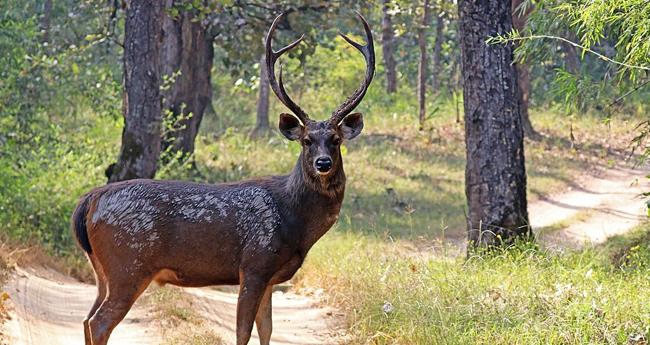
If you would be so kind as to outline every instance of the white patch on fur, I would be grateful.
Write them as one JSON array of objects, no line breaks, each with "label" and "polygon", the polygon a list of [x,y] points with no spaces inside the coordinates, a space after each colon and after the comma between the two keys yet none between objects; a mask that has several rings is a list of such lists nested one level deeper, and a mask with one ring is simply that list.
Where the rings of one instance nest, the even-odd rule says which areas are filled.
[{"label": "white patch on fur", "polygon": [[140,185],[132,185],[114,192],[110,192],[105,194],[100,197],[97,209],[92,218],[93,224],[101,220],[106,223],[120,228],[126,230],[129,234],[133,235],[140,232],[151,230],[154,224],[154,217],[158,211],[146,195],[146,190]]},{"label": "white patch on fur", "polygon": [[109,191],[100,197],[97,209],[92,218],[93,224],[102,221],[125,231],[116,233],[114,237],[117,245],[126,245],[132,249],[140,251],[147,247],[151,248],[160,239],[160,235],[154,228],[155,222],[176,218],[192,223],[214,223],[227,218],[234,222],[234,231],[239,234],[243,245],[254,248],[269,248],[276,230],[280,224],[280,215],[275,201],[269,191],[257,186],[239,187],[235,186],[221,190],[206,190],[200,187],[192,187],[172,193],[143,185],[134,184],[115,191]]}]

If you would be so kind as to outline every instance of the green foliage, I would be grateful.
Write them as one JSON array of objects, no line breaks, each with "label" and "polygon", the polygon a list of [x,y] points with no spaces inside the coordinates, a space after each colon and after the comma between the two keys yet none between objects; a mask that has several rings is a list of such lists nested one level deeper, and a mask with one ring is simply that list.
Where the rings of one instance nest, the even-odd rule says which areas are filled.
[{"label": "green foliage", "polygon": [[119,66],[115,66],[115,49],[94,33],[103,31],[106,23],[95,14],[107,12],[104,5],[87,2],[54,2],[50,14],[49,27],[42,27],[43,4],[39,2],[7,1],[2,2],[3,11],[0,15],[0,63],[2,69],[0,80],[0,188],[0,230],[22,239],[48,243],[51,248],[60,253],[70,252],[74,247],[68,227],[69,218],[78,197],[92,186],[100,184],[104,164],[119,138],[119,128],[116,122],[121,96]]},{"label": "green foliage", "polygon": [[[534,8],[524,31],[520,33],[502,33],[489,41],[502,43],[513,41],[522,43],[516,53],[518,60],[529,63],[533,68],[533,98],[549,102],[546,92],[548,85],[554,85],[555,101],[565,104],[570,112],[582,112],[591,108],[608,116],[615,112],[623,113],[638,110],[625,104],[636,104],[648,96],[648,90],[643,88],[647,82],[650,69],[650,4],[644,0],[612,0],[598,1],[576,0],[568,1],[546,0],[527,0],[521,6]],[[569,73],[574,75],[575,83],[566,83]],[[581,59],[573,62],[576,66],[571,65],[576,51]],[[555,70],[557,74],[549,73]],[[627,102],[621,102],[625,97]]]},{"label": "green foliage", "polygon": [[25,240],[36,240],[47,245],[58,253],[71,253],[74,247],[74,242],[69,227],[69,220],[79,196],[106,181],[102,173],[114,155],[114,151],[118,144],[120,130],[116,121],[107,118],[99,122],[89,121],[87,117],[85,122],[78,121],[49,126],[48,131],[59,139],[55,141],[34,137],[30,146],[21,146],[24,150],[18,155],[9,150],[0,156],[0,201],[0,231],[6,232],[13,237]]},{"label": "green foliage", "polygon": [[561,18],[568,21],[580,39],[581,44],[586,47],[596,46],[607,40],[615,42],[616,52],[615,59],[621,62],[621,68],[618,72],[622,78],[628,78],[632,81],[636,81],[639,76],[648,76],[642,71],[650,71],[650,2],[643,0],[616,0],[594,1],[575,1],[563,2],[552,9]]}]

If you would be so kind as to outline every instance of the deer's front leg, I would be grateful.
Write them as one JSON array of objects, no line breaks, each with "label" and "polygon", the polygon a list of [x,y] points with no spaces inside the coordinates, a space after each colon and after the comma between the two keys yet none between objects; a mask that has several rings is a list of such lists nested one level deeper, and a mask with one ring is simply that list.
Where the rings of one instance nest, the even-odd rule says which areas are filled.
[{"label": "deer's front leg", "polygon": [[240,274],[240,276],[244,276],[240,280],[240,289],[237,308],[237,322],[236,329],[237,345],[247,345],[251,335],[252,329],[257,313],[259,307],[265,292],[267,285],[267,281],[253,274],[245,274]]},{"label": "deer's front leg", "polygon": [[272,331],[272,289],[273,285],[269,284],[266,288],[262,299],[258,309],[255,321],[260,340],[260,345],[269,345]]}]

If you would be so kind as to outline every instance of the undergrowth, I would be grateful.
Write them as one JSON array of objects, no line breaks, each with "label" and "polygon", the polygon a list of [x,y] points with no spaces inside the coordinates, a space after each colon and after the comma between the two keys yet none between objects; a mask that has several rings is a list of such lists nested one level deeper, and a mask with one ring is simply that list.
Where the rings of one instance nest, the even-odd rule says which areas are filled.
[{"label": "undergrowth", "polygon": [[[495,254],[453,259],[424,252],[414,253],[397,243],[391,243],[350,232],[337,231],[327,235],[312,251],[298,278],[299,284],[328,287],[329,302],[342,308],[347,316],[353,344],[645,344],[650,333],[650,281],[649,277],[650,249],[646,240],[643,245],[622,246],[611,242],[606,247],[590,248],[579,252],[551,253],[529,246],[520,246]],[[647,236],[650,225],[642,229]],[[624,259],[611,261],[612,256]],[[611,253],[625,253],[616,256]]]}]

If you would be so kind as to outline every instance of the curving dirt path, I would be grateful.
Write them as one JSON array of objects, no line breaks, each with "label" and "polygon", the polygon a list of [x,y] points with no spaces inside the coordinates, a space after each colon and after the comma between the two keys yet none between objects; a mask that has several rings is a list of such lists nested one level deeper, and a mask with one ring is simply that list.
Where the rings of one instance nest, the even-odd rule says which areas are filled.
[{"label": "curving dirt path", "polygon": [[584,175],[576,179],[576,185],[563,193],[541,198],[529,206],[529,213],[531,224],[541,242],[550,248],[579,248],[585,245],[602,243],[609,237],[623,233],[631,229],[647,218],[645,204],[641,194],[650,191],[650,182],[646,177],[648,170],[625,167],[617,167],[600,171],[594,175]]},{"label": "curving dirt path", "polygon": [[[72,345],[83,344],[83,331],[81,322],[94,300],[96,290],[94,285],[84,284],[51,270],[45,269],[29,269],[17,268],[5,288],[10,297],[9,303],[10,317],[0,333],[5,335],[4,344],[19,345]],[[338,332],[335,326],[340,324],[337,314],[334,310],[318,306],[316,298],[287,293],[276,292],[273,296],[273,314],[274,328],[272,343],[280,345],[307,344],[311,345],[337,343]],[[218,291],[210,288],[182,290],[192,298],[192,306],[196,308],[195,312],[201,319],[201,327],[206,328],[219,335],[227,345],[235,342],[234,328],[235,324],[236,294]],[[164,344],[165,340],[152,308],[145,304],[146,299],[141,297],[126,317],[113,332],[109,344],[148,345]],[[255,330],[250,344],[259,343]]]}]

